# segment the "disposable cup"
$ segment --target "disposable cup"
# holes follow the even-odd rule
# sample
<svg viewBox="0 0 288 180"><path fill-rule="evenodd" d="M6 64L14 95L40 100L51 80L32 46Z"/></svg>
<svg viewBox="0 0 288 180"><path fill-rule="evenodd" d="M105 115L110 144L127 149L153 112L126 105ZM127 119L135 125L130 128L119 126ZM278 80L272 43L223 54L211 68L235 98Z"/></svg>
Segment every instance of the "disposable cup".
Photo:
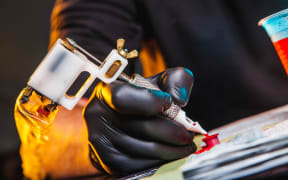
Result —
<svg viewBox="0 0 288 180"><path fill-rule="evenodd" d="M258 22L258 25L263 27L267 33L273 43L274 46L276 50L284 68L288 76L288 9L286 9L281 11L264 18Z"/></svg>

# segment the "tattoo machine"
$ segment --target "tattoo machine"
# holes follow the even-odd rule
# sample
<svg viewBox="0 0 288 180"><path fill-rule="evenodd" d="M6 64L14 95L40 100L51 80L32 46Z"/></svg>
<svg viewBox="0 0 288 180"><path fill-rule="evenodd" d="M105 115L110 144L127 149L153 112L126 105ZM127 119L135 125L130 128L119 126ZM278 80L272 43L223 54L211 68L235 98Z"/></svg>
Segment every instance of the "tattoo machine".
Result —
<svg viewBox="0 0 288 180"><path fill-rule="evenodd" d="M103 62L92 55L80 46L74 41L72 39L66 38L65 40L59 39L57 41L44 59L34 72L28 81L27 86L20 100L22 104L28 102L33 91L42 96L44 96L51 100L51 103L45 106L44 109L48 114L56 109L57 105L61 105L71 111L94 81L97 78L106 83L110 83L118 78L134 85L155 90L160 90L159 88L152 84L140 75L136 74L130 77L123 73L124 70L128 63L127 59L138 57L138 52L134 50L130 52L126 49L124 49L125 39L117 39L117 49L113 49ZM208 133L202 128L198 122L194 122L186 116L184 111L177 105L173 103L168 110L164 111L163 115L167 116L182 124L187 130L204 134ZM66 93L78 77L83 71L88 72L90 76L88 78L83 84L76 94L71 96Z"/></svg>

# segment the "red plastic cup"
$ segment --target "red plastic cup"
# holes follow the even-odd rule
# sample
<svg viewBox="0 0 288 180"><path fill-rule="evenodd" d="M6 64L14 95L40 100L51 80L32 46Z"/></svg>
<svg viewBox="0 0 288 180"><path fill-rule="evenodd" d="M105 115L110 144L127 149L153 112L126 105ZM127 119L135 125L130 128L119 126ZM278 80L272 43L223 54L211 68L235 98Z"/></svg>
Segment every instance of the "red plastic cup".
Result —
<svg viewBox="0 0 288 180"><path fill-rule="evenodd" d="M284 10L279 12L271 15L259 21L258 25L263 27L266 31L273 43L276 50L287 75L288 75L288 8Z"/></svg>

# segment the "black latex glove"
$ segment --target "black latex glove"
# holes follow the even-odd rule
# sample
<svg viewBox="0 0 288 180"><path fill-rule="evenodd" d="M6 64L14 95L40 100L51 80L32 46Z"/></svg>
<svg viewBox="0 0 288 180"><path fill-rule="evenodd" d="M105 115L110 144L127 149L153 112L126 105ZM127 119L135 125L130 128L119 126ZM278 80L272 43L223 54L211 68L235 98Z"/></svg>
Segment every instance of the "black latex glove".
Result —
<svg viewBox="0 0 288 180"><path fill-rule="evenodd" d="M89 103L84 110L84 114L87 124L89 135L90 157L93 164L96 168L104 170L110 174L118 176L123 176L163 164L163 163L184 157L196 151L196 147L193 141L194 134L189 132L180 124L167 117L160 116L159 114L167 109L173 101L183 107L187 104L193 84L193 76L192 72L184 68L174 68L165 71L147 79L165 92L138 87L121 81L116 81L108 85L103 83L98 84Z"/></svg>

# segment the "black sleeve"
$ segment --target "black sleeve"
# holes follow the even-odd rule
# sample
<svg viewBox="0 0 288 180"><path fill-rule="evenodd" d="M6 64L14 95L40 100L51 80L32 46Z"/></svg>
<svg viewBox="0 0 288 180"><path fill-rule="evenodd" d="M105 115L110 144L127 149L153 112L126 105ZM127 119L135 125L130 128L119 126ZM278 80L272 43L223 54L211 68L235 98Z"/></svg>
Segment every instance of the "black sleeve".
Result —
<svg viewBox="0 0 288 180"><path fill-rule="evenodd" d="M59 38L69 37L76 41L80 45L99 59L104 60L105 58L112 49L116 48L116 40L123 37L126 41L126 47L129 51L135 49L140 50L142 38L142 28L138 21L136 6L133 0L57 0L54 7L51 17L51 28L50 47ZM130 60L129 65L126 69L126 72L130 73L134 72L141 73L141 67L139 59L137 60Z"/></svg>

